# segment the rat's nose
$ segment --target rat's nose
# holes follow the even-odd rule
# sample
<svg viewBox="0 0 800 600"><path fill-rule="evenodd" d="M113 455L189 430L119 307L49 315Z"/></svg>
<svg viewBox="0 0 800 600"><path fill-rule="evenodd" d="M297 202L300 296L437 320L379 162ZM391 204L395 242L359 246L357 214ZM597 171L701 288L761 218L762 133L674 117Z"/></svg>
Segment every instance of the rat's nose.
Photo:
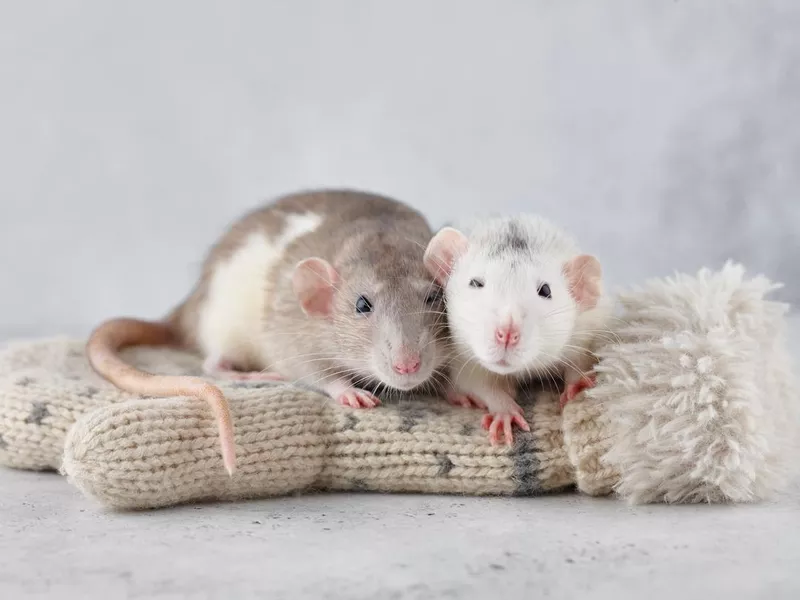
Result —
<svg viewBox="0 0 800 600"><path fill-rule="evenodd" d="M498 344L507 349L515 347L519 343L520 337L519 328L513 323L509 323L509 324L495 328L495 338Z"/></svg>
<svg viewBox="0 0 800 600"><path fill-rule="evenodd" d="M417 372L420 367L420 358L418 353L408 353L410 354L405 354L393 361L393 370L400 374L412 374Z"/></svg>

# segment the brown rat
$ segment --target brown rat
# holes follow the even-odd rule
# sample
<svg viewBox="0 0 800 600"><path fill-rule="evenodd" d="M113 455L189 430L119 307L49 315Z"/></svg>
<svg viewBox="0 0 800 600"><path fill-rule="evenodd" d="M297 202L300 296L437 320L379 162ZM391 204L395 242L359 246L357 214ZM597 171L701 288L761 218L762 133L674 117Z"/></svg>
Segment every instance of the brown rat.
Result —
<svg viewBox="0 0 800 600"><path fill-rule="evenodd" d="M375 394L381 389L411 390L429 382L446 358L442 292L424 266L422 255L433 233L422 214L396 200L368 193L345 190L303 192L286 196L236 221L211 250L204 263L200 279L188 297L161 323L119 318L103 323L91 334L86 350L93 369L126 391L160 396L183 395L201 398L210 404L218 420L224 464L231 474L236 463L232 423L224 395L217 387L199 377L151 375L126 364L116 352L131 345L176 345L202 354L206 373L234 379L300 380L323 389L341 404L357 408L371 408L381 403Z"/></svg>

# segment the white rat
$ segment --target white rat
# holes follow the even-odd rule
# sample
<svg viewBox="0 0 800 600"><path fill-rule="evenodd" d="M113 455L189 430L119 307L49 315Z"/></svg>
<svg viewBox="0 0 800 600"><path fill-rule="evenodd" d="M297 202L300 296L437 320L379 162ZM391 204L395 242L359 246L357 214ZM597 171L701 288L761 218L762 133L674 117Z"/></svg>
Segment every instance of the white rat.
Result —
<svg viewBox="0 0 800 600"><path fill-rule="evenodd" d="M530 429L516 400L517 387L520 381L529 378L561 376L566 384L561 399L562 405L583 389L595 384L590 373L595 360L589 349L592 341L599 335L610 313L601 291L602 268L597 258L582 253L569 235L542 217L525 216L477 220L462 231L449 227L442 228L429 243L424 258L426 267L444 288L453 353L450 365L451 389L448 398L451 403L488 409L483 421L493 444L498 443L502 432L507 445L513 442L512 427L514 423L526 431Z"/></svg>

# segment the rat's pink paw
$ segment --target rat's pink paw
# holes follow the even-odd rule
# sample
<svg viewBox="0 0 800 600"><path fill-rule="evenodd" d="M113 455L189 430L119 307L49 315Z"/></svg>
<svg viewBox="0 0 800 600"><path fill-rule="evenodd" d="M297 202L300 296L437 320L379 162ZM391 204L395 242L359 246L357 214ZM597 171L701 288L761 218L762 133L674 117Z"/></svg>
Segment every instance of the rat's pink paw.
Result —
<svg viewBox="0 0 800 600"><path fill-rule="evenodd" d="M560 405L562 409L565 405L576 397L579 393L596 385L596 373L591 373L588 375L584 375L576 382L567 384L564 391L560 397Z"/></svg>
<svg viewBox="0 0 800 600"><path fill-rule="evenodd" d="M339 404L354 408L373 408L381 404L380 399L370 392L363 390L354 388L350 388L342 393L336 398Z"/></svg>
<svg viewBox="0 0 800 600"><path fill-rule="evenodd" d="M530 431L530 427L519 409L519 412L509 413L493 413L485 415L482 420L482 428L489 430L489 436L492 446L497 445L501 443L501 432L507 446L513 445L513 425L515 424L521 429L525 431Z"/></svg>
<svg viewBox="0 0 800 600"><path fill-rule="evenodd" d="M452 405L472 409L486 409L486 405L479 399L471 395L462 393L455 390L449 390L446 395L446 401Z"/></svg>

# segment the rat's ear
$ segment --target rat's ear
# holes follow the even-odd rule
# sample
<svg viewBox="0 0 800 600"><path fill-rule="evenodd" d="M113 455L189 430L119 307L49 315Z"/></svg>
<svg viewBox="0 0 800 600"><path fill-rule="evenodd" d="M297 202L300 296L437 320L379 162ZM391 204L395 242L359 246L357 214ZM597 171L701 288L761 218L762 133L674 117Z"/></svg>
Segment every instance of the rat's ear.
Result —
<svg viewBox="0 0 800 600"><path fill-rule="evenodd" d="M571 295L582 311L594 308L602 292L602 269L598 259L590 255L580 255L567 262L564 266L564 272Z"/></svg>
<svg viewBox="0 0 800 600"><path fill-rule="evenodd" d="M293 290L305 314L309 316L320 317L330 316L333 306L333 299L339 277L335 269L324 259L313 257L300 261L295 267L292 278Z"/></svg>
<svg viewBox="0 0 800 600"><path fill-rule="evenodd" d="M445 285L451 273L455 261L468 249L468 239L459 231L450 227L443 227L430 241L425 252L423 260L425 267L440 285Z"/></svg>

